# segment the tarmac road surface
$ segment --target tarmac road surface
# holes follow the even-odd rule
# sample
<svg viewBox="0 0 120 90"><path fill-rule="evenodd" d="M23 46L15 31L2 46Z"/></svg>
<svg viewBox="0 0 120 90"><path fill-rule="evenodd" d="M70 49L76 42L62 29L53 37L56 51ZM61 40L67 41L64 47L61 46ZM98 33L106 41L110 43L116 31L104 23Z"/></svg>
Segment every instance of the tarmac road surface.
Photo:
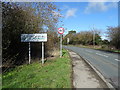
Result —
<svg viewBox="0 0 120 90"><path fill-rule="evenodd" d="M78 54L83 58L90 62L101 74L105 77L108 82L109 82L116 88L117 88L119 84L120 87L120 83L118 83L118 78L120 81L120 74L118 74L118 72L120 73L120 65L119 67L120 63L120 58L118 58L119 54L115 53L108 52L99 50L84 48L77 47L71 46L63 46L63 48L71 50Z"/></svg>

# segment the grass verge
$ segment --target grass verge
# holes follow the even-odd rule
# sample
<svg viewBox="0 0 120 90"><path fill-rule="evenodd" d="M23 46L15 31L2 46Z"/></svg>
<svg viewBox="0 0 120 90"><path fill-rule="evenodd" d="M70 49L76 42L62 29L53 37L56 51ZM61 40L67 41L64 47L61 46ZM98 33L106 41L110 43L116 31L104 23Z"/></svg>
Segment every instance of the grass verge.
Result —
<svg viewBox="0 0 120 90"><path fill-rule="evenodd" d="M63 50L63 54L64 54L62 58L57 58L53 60L48 60L44 65L43 67L39 62L35 62L29 65L23 65L16 68L9 72L4 73L2 76L3 83L2 81L2 83L3 87L1 88L71 88L71 71L72 73L71 61L68 53L64 48Z"/></svg>

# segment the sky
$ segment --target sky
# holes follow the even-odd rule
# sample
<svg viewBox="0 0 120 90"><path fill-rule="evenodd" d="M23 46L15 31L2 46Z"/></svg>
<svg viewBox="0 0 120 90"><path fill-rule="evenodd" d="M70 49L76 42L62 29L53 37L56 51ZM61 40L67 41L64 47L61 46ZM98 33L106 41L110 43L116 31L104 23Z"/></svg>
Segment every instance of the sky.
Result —
<svg viewBox="0 0 120 90"><path fill-rule="evenodd" d="M62 27L66 29L65 30L64 34L66 34L71 30L75 30L78 34L78 32L83 31L90 30L94 28L100 30L102 38L103 39L107 39L106 34L107 30L107 26L111 26L115 27L118 26L118 9L117 2L55 2L54 4L60 9L62 10L60 12L56 12L56 14L58 14L62 16L63 17L59 20L64 22L58 22L58 27Z"/></svg>

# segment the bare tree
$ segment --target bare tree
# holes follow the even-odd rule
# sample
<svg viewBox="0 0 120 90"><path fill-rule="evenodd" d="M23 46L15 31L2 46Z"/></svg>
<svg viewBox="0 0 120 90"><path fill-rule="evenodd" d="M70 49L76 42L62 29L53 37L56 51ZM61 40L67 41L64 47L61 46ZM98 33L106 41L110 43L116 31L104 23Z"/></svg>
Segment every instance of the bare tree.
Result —
<svg viewBox="0 0 120 90"><path fill-rule="evenodd" d="M115 46L116 49L120 49L120 27L111 27L109 25L107 30L109 31L107 33L111 43L110 44L114 46Z"/></svg>

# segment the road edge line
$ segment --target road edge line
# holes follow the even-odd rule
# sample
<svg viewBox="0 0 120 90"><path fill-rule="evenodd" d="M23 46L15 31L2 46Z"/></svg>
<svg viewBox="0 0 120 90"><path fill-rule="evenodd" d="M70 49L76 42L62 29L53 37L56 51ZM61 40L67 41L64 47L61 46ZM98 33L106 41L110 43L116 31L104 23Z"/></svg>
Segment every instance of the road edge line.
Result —
<svg viewBox="0 0 120 90"><path fill-rule="evenodd" d="M91 64L88 60L83 57L79 55L89 66L90 64L90 66L98 75L106 84L108 87L108 88L112 88L112 90L114 89L115 90L115 89L112 84L108 82L102 74Z"/></svg>
<svg viewBox="0 0 120 90"><path fill-rule="evenodd" d="M77 53L72 50L68 49L66 50L72 51L78 55L91 67L95 72L103 81L108 87L109 88L113 90L116 90L111 83L109 83L101 73L91 64L88 60L81 56Z"/></svg>

